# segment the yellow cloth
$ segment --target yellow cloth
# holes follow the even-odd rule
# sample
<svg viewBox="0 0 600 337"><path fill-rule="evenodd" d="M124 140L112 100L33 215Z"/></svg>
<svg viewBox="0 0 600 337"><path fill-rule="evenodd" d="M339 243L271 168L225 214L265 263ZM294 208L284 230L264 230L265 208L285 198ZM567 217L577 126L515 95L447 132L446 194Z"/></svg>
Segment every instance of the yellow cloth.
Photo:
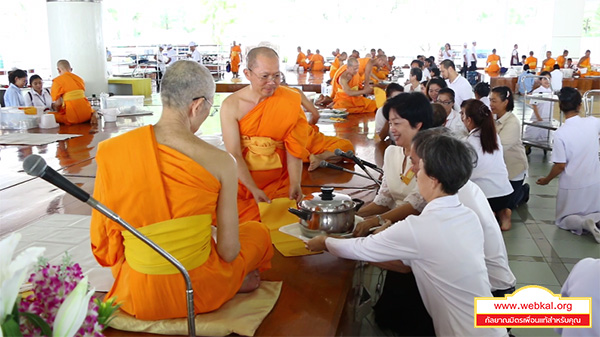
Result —
<svg viewBox="0 0 600 337"><path fill-rule="evenodd" d="M283 141L276 141L268 137L260 137L256 136L254 137L242 136L242 147L249 150L244 157L249 170L252 171L258 171L282 168L282 164L279 156L276 152L276 149L284 149Z"/></svg>
<svg viewBox="0 0 600 337"><path fill-rule="evenodd" d="M375 100L377 108L381 108L385 103L387 98L386 99L386 94L384 90L378 87L374 87L374 92Z"/></svg>
<svg viewBox="0 0 600 337"><path fill-rule="evenodd" d="M276 303L281 291L282 282L261 281L260 287L251 293L239 293L217 310L195 316L196 336L226 336L232 334L236 334L244 336L253 336L255 332ZM109 325L116 330L142 332L166 335L188 335L187 318L168 319L151 321L137 319L118 309Z"/></svg>
<svg viewBox="0 0 600 337"><path fill-rule="evenodd" d="M210 242L212 218L210 214L206 214L167 220L137 229L148 238L175 257L189 271L202 265L209 257L211 250ZM125 251L125 257L131 267L138 272L153 275L161 275L178 274L179 270L167 260L131 233L123 230L122 234Z"/></svg>
<svg viewBox="0 0 600 337"><path fill-rule="evenodd" d="M63 95L63 99L65 102L85 98L85 94L83 90L74 90L67 92Z"/></svg>

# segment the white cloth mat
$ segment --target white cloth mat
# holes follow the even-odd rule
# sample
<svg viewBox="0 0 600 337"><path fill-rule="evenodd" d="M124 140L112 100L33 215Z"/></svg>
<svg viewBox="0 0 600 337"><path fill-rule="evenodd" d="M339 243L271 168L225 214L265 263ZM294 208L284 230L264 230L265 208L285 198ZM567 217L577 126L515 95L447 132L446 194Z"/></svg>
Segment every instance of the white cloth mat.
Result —
<svg viewBox="0 0 600 337"><path fill-rule="evenodd" d="M78 134L50 134L28 133L12 133L8 134L0 135L0 145L43 145L71 138L82 136Z"/></svg>

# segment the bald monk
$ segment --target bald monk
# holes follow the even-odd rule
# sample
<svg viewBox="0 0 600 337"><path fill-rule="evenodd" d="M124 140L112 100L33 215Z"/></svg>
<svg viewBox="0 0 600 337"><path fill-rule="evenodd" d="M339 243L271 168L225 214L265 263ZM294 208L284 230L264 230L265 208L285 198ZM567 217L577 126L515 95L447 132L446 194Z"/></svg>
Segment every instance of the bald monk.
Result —
<svg viewBox="0 0 600 337"><path fill-rule="evenodd" d="M310 62L311 60L312 62L312 58L314 54L312 53L310 49L307 49L306 58L308 61L309 64Z"/></svg>
<svg viewBox="0 0 600 337"><path fill-rule="evenodd" d="M302 159L307 156L306 141L309 126L304 112L301 107L301 97L297 91L280 85L281 75L279 68L279 57L275 51L266 47L259 47L251 50L247 56L247 67L243 72L251 84L227 97L222 104L220 115L223 137L227 150L236 159L239 179L238 206L240 221L255 220L261 219L257 202L270 202L271 199L285 197L298 201L302 199L301 183Z"/></svg>
<svg viewBox="0 0 600 337"><path fill-rule="evenodd" d="M330 79L334 79L333 78L338 69L343 65L347 58L347 52L343 52L337 56L336 57L331 65L330 70Z"/></svg>
<svg viewBox="0 0 600 337"><path fill-rule="evenodd" d="M590 56L591 52L590 50L586 50L585 54L586 55L579 59L577 66L579 68L587 68L589 73L591 71L591 67Z"/></svg>
<svg viewBox="0 0 600 337"><path fill-rule="evenodd" d="M377 108L375 101L362 96L373 93L373 87L368 83L360 90L361 80L359 73L358 75L359 64L357 59L350 57L348 61L347 65L342 66L337 72L332 81L333 107L337 109L346 109L347 112L352 113L374 112Z"/></svg>
<svg viewBox="0 0 600 337"><path fill-rule="evenodd" d="M324 59L322 55L320 54L320 50L316 48L316 54L313 54L310 61L309 66L310 71L320 71L320 72L324 71Z"/></svg>
<svg viewBox="0 0 600 337"><path fill-rule="evenodd" d="M231 70L233 74L234 78L239 78L239 67L241 60L241 55L242 51L240 46L236 44L235 40L234 42L233 40L233 45L231 48L230 58Z"/></svg>
<svg viewBox="0 0 600 337"><path fill-rule="evenodd" d="M382 79L380 79L373 75L373 69L377 69L377 71L383 67L387 64L387 57L384 55L378 55L374 58L366 58L358 59L359 64L359 68L358 72L360 76L362 82L364 82L364 86L370 83L376 84L383 80L387 77L387 73Z"/></svg>
<svg viewBox="0 0 600 337"><path fill-rule="evenodd" d="M62 124L69 125L87 122L90 120L93 111L89 102L85 96L85 83L80 77L72 73L72 69L68 60L58 60L57 65L59 76L54 79L51 89L52 103L53 110L58 111L53 113L57 122Z"/></svg>
<svg viewBox="0 0 600 337"><path fill-rule="evenodd" d="M529 52L529 57L528 57L525 59L524 64L528 64L531 70L533 71L536 69L537 65L537 58L534 57L534 52L532 51Z"/></svg>
<svg viewBox="0 0 600 337"><path fill-rule="evenodd" d="M565 68L565 65L567 57L569 53L568 50L564 50L562 55L558 56L556 59L556 63L558 64L561 69Z"/></svg>
<svg viewBox="0 0 600 337"><path fill-rule="evenodd" d="M555 63L556 65L556 59L555 61L552 57L552 53L551 51L547 51L546 54L546 58L542 63L542 71L546 71L550 72L553 71L554 67Z"/></svg>
<svg viewBox="0 0 600 337"><path fill-rule="evenodd" d="M492 54L489 55L486 62L487 65L486 70L489 74L498 75L500 71L501 63L500 57L496 54L496 50L495 47L492 51Z"/></svg>
<svg viewBox="0 0 600 337"><path fill-rule="evenodd" d="M208 69L194 61L178 61L169 67L163 77L161 95L164 110L157 124L142 127L100 143L96 159L98 164L94 193L94 197L117 213L163 248L172 253L188 270L193 284L195 313L206 313L217 309L239 292L250 292L260 285L259 271L268 269L273 252L268 229L259 222L238 223L236 203L237 184L235 162L231 156L193 135L209 114L216 86ZM111 267L115 280L107 299L115 295L126 313L143 320L154 320L187 317L185 284L180 273L160 256L117 224L93 210L91 225L91 245L94 256L102 266ZM216 225L216 241L210 234Z"/></svg>
<svg viewBox="0 0 600 337"><path fill-rule="evenodd" d="M305 70L308 69L308 64L306 61L307 57L306 56L302 51L300 46L297 47L298 54L297 58L296 63L299 67L303 67Z"/></svg>

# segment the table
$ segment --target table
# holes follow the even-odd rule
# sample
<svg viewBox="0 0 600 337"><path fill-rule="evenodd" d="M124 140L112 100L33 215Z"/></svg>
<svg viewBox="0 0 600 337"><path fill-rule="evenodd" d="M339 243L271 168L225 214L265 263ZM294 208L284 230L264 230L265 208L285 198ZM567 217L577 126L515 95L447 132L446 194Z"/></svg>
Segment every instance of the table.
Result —
<svg viewBox="0 0 600 337"><path fill-rule="evenodd" d="M151 97L152 93L152 78L109 78L108 81L109 84L127 84L131 85L132 89L132 95L143 95L146 97Z"/></svg>

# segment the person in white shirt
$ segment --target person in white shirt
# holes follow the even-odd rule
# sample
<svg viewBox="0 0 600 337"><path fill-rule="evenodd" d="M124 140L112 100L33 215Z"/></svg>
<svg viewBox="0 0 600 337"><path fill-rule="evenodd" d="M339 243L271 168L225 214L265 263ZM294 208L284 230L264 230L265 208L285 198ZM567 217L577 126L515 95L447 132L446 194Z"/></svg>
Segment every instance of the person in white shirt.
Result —
<svg viewBox="0 0 600 337"><path fill-rule="evenodd" d="M565 121L555 134L552 155L553 166L548 175L537 180L537 184L544 185L548 184L551 180L560 175L556 204L556 218L555 222L558 227L569 231L580 236L584 232L590 232L596 241L600 243L600 161L598 157L599 150L600 118L590 117L580 118L579 113L582 101L581 95L576 88L564 87L559 94L560 109L564 112Z"/></svg>
<svg viewBox="0 0 600 337"><path fill-rule="evenodd" d="M563 81L563 77L564 77L559 65L555 64L553 67L553 71L550 72L551 78L551 86L554 93L558 93L562 88Z"/></svg>
<svg viewBox="0 0 600 337"><path fill-rule="evenodd" d="M509 206L511 194L513 189L509 181L508 172L503 157L503 151L500 139L495 128L495 122L493 118L492 113L483 103L477 100L472 99L464 102L461 112L462 120L469 132L467 142L471 144L478 155L477 162L470 179L482 189L488 200L492 209L495 213L499 220L501 230L506 231L512 227L511 216L512 212Z"/></svg>
<svg viewBox="0 0 600 337"><path fill-rule="evenodd" d="M469 51L467 47L467 43L465 42L463 45L462 55L463 65L461 69L461 72L462 76L466 77L469 66L470 57L469 56Z"/></svg>
<svg viewBox="0 0 600 337"><path fill-rule="evenodd" d="M307 248L312 251L328 250L333 255L344 258L373 262L384 262L402 260L403 264L411 268L424 304L433 321L435 334L439 336L507 336L506 330L501 328L477 329L473 325L474 297L491 297L490 285L485 262L483 230L477 216L472 210L461 204L456 193L467 182L473 167L471 152L463 142L447 136L439 136L427 144L427 150L421 156L417 178L419 192L427 203L420 216L410 216L379 233L364 238L346 239L336 239L324 236L315 237L307 242Z"/></svg>
<svg viewBox="0 0 600 337"><path fill-rule="evenodd" d="M464 139L467 137L468 133L467 129L462 121L460 116L460 112L454 109L455 105L455 95L454 91L450 88L444 88L439 91L436 103L441 104L446 111L447 117L444 126L450 129L453 133L458 139Z"/></svg>
<svg viewBox="0 0 600 337"><path fill-rule="evenodd" d="M554 109L554 102L537 100L533 98L530 103L533 110L533 113L530 118L530 122L542 125L551 125L552 121L552 113ZM525 129L523 138L530 141L549 142L554 132L548 129L527 125ZM545 70L539 75L542 76L540 80L541 85L532 92L532 96L539 94L543 95L545 94L550 95L554 93L551 87L551 74ZM528 154L531 150L527 147Z"/></svg>
<svg viewBox="0 0 600 337"><path fill-rule="evenodd" d="M380 141L384 141L389 138L392 144L395 144L393 137L389 137L389 121L385 117L383 113L383 106L376 111L375 120L375 131L378 136ZM386 100L396 96L404 91L403 87L399 83L391 82L386 88Z"/></svg>
<svg viewBox="0 0 600 337"><path fill-rule="evenodd" d="M469 56L469 57L470 64L469 71L476 71L477 69L477 58L476 45L476 41L473 41Z"/></svg>
<svg viewBox="0 0 600 337"><path fill-rule="evenodd" d="M590 328L555 328L555 331L565 337L569 337L600 336L600 288L598 285L598 280L600 273L600 259L584 258L577 263L572 269L567 279L563 285L561 291L562 297L591 297L591 311L592 315L591 319L592 325Z"/></svg>
<svg viewBox="0 0 600 337"><path fill-rule="evenodd" d="M446 83L443 79L439 78L432 78L432 79L428 81L426 86L425 89L425 94L430 101L432 103L436 103L440 90L447 87Z"/></svg>
<svg viewBox="0 0 600 337"><path fill-rule="evenodd" d="M157 92L160 93L160 86L163 75L166 70L166 64L165 60L166 58L163 54L164 49L165 51L165 46L161 45L158 47L158 51L157 53L154 57L157 63L157 76L156 80L157 88Z"/></svg>
<svg viewBox="0 0 600 337"><path fill-rule="evenodd" d="M43 83L42 79L39 75L35 74L30 77L29 82L31 85L32 90L24 95L25 101L25 106L31 106L44 107L44 111L50 111L52 108L52 99L49 88L43 88Z"/></svg>
<svg viewBox="0 0 600 337"><path fill-rule="evenodd" d="M490 86L488 83L484 82L479 82L474 88L473 90L475 95L475 99L476 99L482 102L490 109L490 98L488 97L490 92Z"/></svg>
<svg viewBox="0 0 600 337"><path fill-rule="evenodd" d="M461 105L464 100L470 99L474 97L471 85L466 79L456 72L455 66L453 61L448 60L444 60L440 65L440 70L442 77L446 80L448 87L454 90L455 96L455 110L459 110Z"/></svg>
<svg viewBox="0 0 600 337"><path fill-rule="evenodd" d="M415 67L410 69L409 82L408 84L404 86L404 92L422 92L422 87L421 83L422 75L422 71L419 67Z"/></svg>
<svg viewBox="0 0 600 337"><path fill-rule="evenodd" d="M198 46L194 41L190 42L188 46L189 46L191 52L190 56L191 60L195 61L201 64L202 64L202 57L200 53L197 49L197 45Z"/></svg>
<svg viewBox="0 0 600 337"><path fill-rule="evenodd" d="M168 57L168 59L165 59L165 63L167 66L167 67L171 65L177 61L177 52L174 50L172 45L170 44L168 45L167 46L166 57Z"/></svg>
<svg viewBox="0 0 600 337"><path fill-rule="evenodd" d="M441 56L442 60L452 60L453 56L451 48L451 45L448 43L446 43Z"/></svg>
<svg viewBox="0 0 600 337"><path fill-rule="evenodd" d="M520 65L519 58L518 50L518 46L516 43L514 46L513 52L512 50L510 65L512 66L516 66Z"/></svg>

